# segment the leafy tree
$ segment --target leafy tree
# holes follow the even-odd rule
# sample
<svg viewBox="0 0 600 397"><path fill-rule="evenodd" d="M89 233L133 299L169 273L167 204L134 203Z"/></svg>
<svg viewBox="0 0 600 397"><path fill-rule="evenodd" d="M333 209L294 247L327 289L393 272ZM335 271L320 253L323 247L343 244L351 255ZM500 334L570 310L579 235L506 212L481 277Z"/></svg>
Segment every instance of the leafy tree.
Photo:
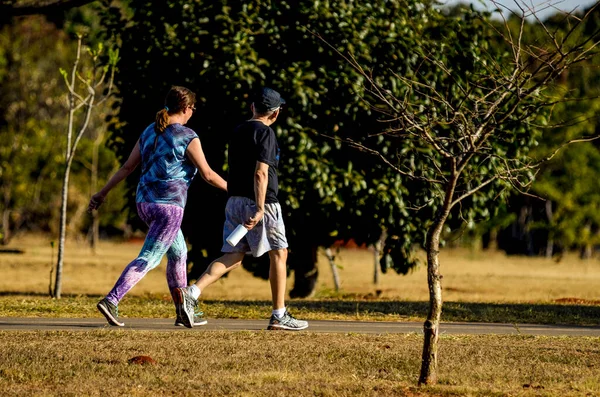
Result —
<svg viewBox="0 0 600 397"><path fill-rule="evenodd" d="M60 67L70 62L73 56L73 41L67 33L79 29L90 13L85 10L75 10L64 17L58 27L46 17L36 16L17 18L0 29L0 136L6 144L0 148L0 175L2 242L7 244L14 234L24 231L58 233L61 192L60 175L64 165L65 141L57 139L65 124L64 115L67 109L64 93L64 84L58 71ZM88 218L84 216L90 194L90 170L86 166L92 162L92 146L88 144L88 135L84 134L81 141L80 154L72 165L69 199L67 230L78 234L88 229ZM108 229L122 227L124 216L122 199L117 193L106 205L114 209L112 213L102 214L99 222ZM88 131L92 135L106 130L105 117L112 112L113 102L109 101L100 107L90 120ZM99 179L107 178L117 165L115 155L108 147L99 147Z"/></svg>
<svg viewBox="0 0 600 397"><path fill-rule="evenodd" d="M583 257L589 257L598 239L597 235L599 227L594 212L596 175L599 171L595 161L597 147L596 143L568 146L550 161L542 165L529 193L514 192L505 211L507 215L506 220L513 220L499 232L498 246L511 254L544 255L550 257L554 254L559 258L564 250L579 249ZM546 129L550 130L533 150L541 155L546 153L562 141L585 135L594 135L598 125L597 111L600 104L597 85L592 83L598 78L598 59L592 58L581 62L566 71L549 88L557 98L563 98L553 106ZM523 25L523 39L527 44L540 46L550 51L555 45L546 41L544 27L562 37L567 36L574 18L566 18L564 13L557 13L544 21L534 21ZM597 30L598 10L587 16L580 29L570 35L571 42L586 39ZM502 222L500 216L481 225L481 230L488 228L494 233ZM512 17L507 22L514 34L518 34L521 24L520 18ZM584 16L586 11L577 14L578 19ZM578 179L569 176L578 174Z"/></svg>
<svg viewBox="0 0 600 397"><path fill-rule="evenodd" d="M54 132L61 127L62 118L56 116L62 113L64 105L61 99L60 77L56 72L57 65L70 54L68 38L42 17L33 17L20 20L11 25L4 26L0 32L0 137L4 143L0 148L0 207L2 211L2 244L8 243L14 232L23 229L50 231L53 208L59 187L57 181L59 168L58 159L63 149L59 141L54 138Z"/></svg>
<svg viewBox="0 0 600 397"><path fill-rule="evenodd" d="M0 3L0 15L11 17L38 14L48 14L62 12L71 8L81 6L92 2L95 0L35 0L31 1L9 0L2 0Z"/></svg>
<svg viewBox="0 0 600 397"><path fill-rule="evenodd" d="M598 145L594 142L568 147L542 168L536 181L532 186L532 191L546 200L552 209L551 216L531 225L532 229L545 230L548 236L546 253L551 256L554 244L566 249L579 249L583 258L591 256L592 247L600 242L600 220L597 209L599 200L597 176L600 171L600 153ZM554 87L557 97L565 99L553 108L549 123L556 126L552 134L540 144L538 151L546 150L563 140L569 140L579 136L591 136L596 135L600 124L598 114L600 107L600 90L594 82L600 78L598 67L600 60L595 57L578 64L564 74ZM582 28L571 35L570 42L573 43L593 38L599 27L600 10L593 8L582 24ZM556 15L545 22L546 27L564 37L569 33L571 21L560 14Z"/></svg>
<svg viewBox="0 0 600 397"><path fill-rule="evenodd" d="M420 60L418 67L405 73L397 73L395 83L379 77L353 58L346 59L365 79L365 97L386 119L390 128L384 134L387 140L395 142L396 150L386 151L375 144L361 144L344 137L344 141L379 158L404 179L419 182L411 185L422 209L406 220L427 234L405 233L398 237L421 244L426 251L430 297L429 313L424 325L424 343L419 384L433 384L437 382L437 368L439 325L442 307L442 294L439 252L444 230L456 220L472 224L477 217L487 217L508 189L528 190L541 164L550 159L563 147L573 142L592 140L597 137L560 138L542 158L530 151L548 132L539 127L547 125L548 110L566 99L556 95L553 83L566 71L593 56L600 39L600 29L585 37L578 34L583 28L582 19L574 19L568 32L562 35L540 24L543 33L551 46L527 45L522 39L525 29L524 15L517 35L512 32L507 22L502 30L494 29L483 19L479 29L470 31L464 20L480 17L470 11L441 27L435 26L425 33L431 38L440 33L449 40L424 40L411 53ZM494 37L505 41L510 51L505 53L502 47L488 45Z"/></svg>
<svg viewBox="0 0 600 397"><path fill-rule="evenodd" d="M320 34L336 45L336 49L352 51L360 62L386 73L389 81L395 81L389 70L401 73L415 67L420 60L410 53L421 41L426 26L436 26L440 33L434 40L442 40L446 16L418 1L381 1L361 3L339 1L317 2L279 2L266 5L262 2L172 2L159 4L136 0L130 2L134 15L125 23L112 11L104 19L107 31L120 32L124 68L119 81L123 96L119 119L128 123L119 136L126 144L117 147L122 157L134 146L139 132L150 122L153 111L161 107L164 94L172 84L187 85L199 94L198 113L189 123L200 135L212 166L225 163L227 134L237 123L249 117L248 93L259 85L271 85L284 94L289 105L275 127L282 149L280 200L283 204L291 250L289 261L296 278L293 296L307 296L312 292L316 275L316 249L338 240L355 239L359 244L378 242L383 229L388 229L382 266L405 273L416 264L411 242L396 238L401 234L421 232L413 223L405 221L409 214L405 208L423 199L411 195L412 187L403 184L403 179L368 154L356 153L327 137L340 132L359 141L363 140L365 131L379 132L383 126L352 84L363 80L351 67L340 62L335 50L324 45L314 34ZM202 265L219 254L225 197L201 184L193 183L190 192L183 229L192 245L191 260ZM474 19L463 20L465 35L477 34ZM257 264L244 263L259 275L265 268ZM390 147L383 137L378 137L381 147Z"/></svg>

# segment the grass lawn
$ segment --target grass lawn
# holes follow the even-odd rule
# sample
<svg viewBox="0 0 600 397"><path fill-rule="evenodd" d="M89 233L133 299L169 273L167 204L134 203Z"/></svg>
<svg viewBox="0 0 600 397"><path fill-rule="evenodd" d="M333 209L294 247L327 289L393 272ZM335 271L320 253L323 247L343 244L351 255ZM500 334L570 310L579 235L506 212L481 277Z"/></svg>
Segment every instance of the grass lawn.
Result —
<svg viewBox="0 0 600 397"><path fill-rule="evenodd" d="M109 329L84 332L0 332L0 395L128 395L349 396L600 396L600 338L504 336L485 335L441 336L439 358L439 384L434 387L416 387L423 339L421 335L374 335L212 331L208 333L130 331ZM500 253L447 250L441 252L444 295L443 321L468 321L600 325L600 263L567 256L560 262L538 258L508 257ZM26 236L14 241L9 248L25 249L24 255L0 254L0 316L99 317L94 305L112 286L127 263L137 255L142 243L102 243L94 256L83 242L70 241L67 246L62 300L47 298L51 267L56 255L46 237ZM319 281L315 297L287 302L297 317L308 319L372 320L377 321L422 320L426 316L428 298L425 269L420 268L406 276L389 273L381 275L379 285L373 285L373 253L367 250L343 249L336 257L343 290L334 292L331 271L324 255L319 255ZM253 277L240 268L204 291L201 305L208 318L267 318L270 311L268 282ZM136 286L119 306L124 317L173 317L173 308L166 284L163 263ZM142 365L128 362L139 355L152 357L156 364Z"/></svg>
<svg viewBox="0 0 600 397"><path fill-rule="evenodd" d="M417 387L422 337L418 335L356 335L267 332L220 332L203 333L102 330L86 332L20 332L17 339L14 332L0 332L0 389L3 395L77 395L138 396L161 395L246 396L557 396L600 396L600 338L559 338L512 336L441 336L439 384L434 387ZM135 364L128 361L137 356L150 356L156 364Z"/></svg>

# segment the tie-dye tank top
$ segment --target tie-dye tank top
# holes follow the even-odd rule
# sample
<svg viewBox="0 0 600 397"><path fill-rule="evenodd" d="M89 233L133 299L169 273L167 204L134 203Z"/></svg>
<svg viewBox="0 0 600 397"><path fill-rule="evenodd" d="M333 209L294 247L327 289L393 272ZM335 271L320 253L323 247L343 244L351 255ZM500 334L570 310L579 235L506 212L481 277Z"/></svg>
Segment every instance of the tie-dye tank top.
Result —
<svg viewBox="0 0 600 397"><path fill-rule="evenodd" d="M187 191L196 172L196 168L186 155L187 147L193 139L198 138L197 134L191 129L179 124L170 124L162 134L157 134L154 129L154 122L142 133L139 141L142 160L142 167L140 180L137 187L136 202L141 203L155 203L176 205L184 208L187 198Z"/></svg>

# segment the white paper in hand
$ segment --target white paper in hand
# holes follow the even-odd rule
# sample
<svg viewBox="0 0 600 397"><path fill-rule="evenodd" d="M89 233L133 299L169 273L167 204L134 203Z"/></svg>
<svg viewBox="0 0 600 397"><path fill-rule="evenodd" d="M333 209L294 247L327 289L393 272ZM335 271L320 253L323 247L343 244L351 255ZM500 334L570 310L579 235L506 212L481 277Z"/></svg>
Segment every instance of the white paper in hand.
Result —
<svg viewBox="0 0 600 397"><path fill-rule="evenodd" d="M240 223L234 230L226 239L227 243L231 245L232 246L236 246L243 237L247 234L248 230L241 224Z"/></svg>

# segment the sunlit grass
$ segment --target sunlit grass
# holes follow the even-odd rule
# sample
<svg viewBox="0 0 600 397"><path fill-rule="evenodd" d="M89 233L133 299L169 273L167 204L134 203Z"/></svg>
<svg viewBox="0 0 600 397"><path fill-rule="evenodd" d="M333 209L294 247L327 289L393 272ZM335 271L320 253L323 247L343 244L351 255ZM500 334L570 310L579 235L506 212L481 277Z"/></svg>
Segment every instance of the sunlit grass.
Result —
<svg viewBox="0 0 600 397"><path fill-rule="evenodd" d="M423 336L415 334L377 335L266 332L258 331L188 333L182 328L167 333L109 329L81 332L0 332L0 395L108 395L317 396L600 396L600 338L504 336L440 336L439 383L434 387L416 387ZM507 257L501 253L446 249L441 253L444 294L443 321L464 321L596 325L600 324L600 263L569 257L560 262L537 258ZM25 255L0 254L0 316L53 317L100 317L94 305L108 292L128 262L136 256L142 243L101 243L95 256L83 242L70 241L67 246L62 300L48 298L49 274L56 257L47 238L27 236L12 243L11 247L25 249ZM309 320L323 319L375 321L424 320L428 296L424 267L404 276L392 272L381 275L379 285L373 285L373 254L370 250L343 249L335 257L342 283L341 291L334 291L329 263L323 255L319 255L319 282L313 298L286 302L296 316ZM204 291L200 306L210 318L267 318L271 310L269 283L239 269ZM123 317L172 318L175 310L165 282L164 262L133 289L118 306ZM129 358L142 355L154 358L156 365L129 364Z"/></svg>
<svg viewBox="0 0 600 397"><path fill-rule="evenodd" d="M564 301L582 304L600 304L600 262L596 260L579 260L575 255L568 255L560 262L544 258L511 257L499 252L448 250L441 251L441 269L444 300L448 302L533 303L552 303ZM373 285L374 260L372 251L364 249L342 249L335 255L341 282L341 291L335 292L329 263L323 254L318 255L319 280L314 298L370 299L380 298L404 301L428 301L428 292L425 266L420 267L406 276L391 271L381 275L379 285ZM138 254L142 242L126 243L101 242L94 256L84 241L69 241L67 245L63 281L63 293L69 295L104 295L110 290L124 268ZM12 242L9 247L24 249L24 255L0 254L0 292L21 292L29 294L47 294L52 266L56 259L56 251L51 249L49 238L37 236L25 236ZM238 269L203 291L203 298L209 300L270 300L270 291L268 281L256 278L243 269ZM162 264L151 272L130 292L131 297L151 294L168 294L165 273L165 259ZM288 289L292 288L293 280L291 276L288 280Z"/></svg>
<svg viewBox="0 0 600 397"><path fill-rule="evenodd" d="M175 331L169 333L140 331L104 330L88 332L22 332L17 339L14 332L0 332L0 390L7 395L116 395L303 396L311 395L330 396L528 396L591 396L600 394L600 338L572 338L505 336L441 336L439 386L418 388L417 384L422 338L418 335L362 335L254 332L214 332L201 334ZM152 357L156 365L129 364L129 359L141 355Z"/></svg>
<svg viewBox="0 0 600 397"><path fill-rule="evenodd" d="M479 252L463 250L447 250L442 252L443 293L445 302L442 317L443 321L458 321L595 325L600 324L600 263L569 257L560 262L538 258L509 257L498 252ZM38 236L27 236L13 242L12 247L25 250L24 255L0 254L0 316L98 317L94 304L108 292L127 263L139 253L141 242L127 243L101 242L95 255L83 242L70 241L67 246L64 273L63 300L48 299L48 288L54 256L48 239ZM427 312L427 289L425 269L420 268L406 276L393 273L382 274L378 285L372 285L374 259L371 250L343 249L338 252L336 258L342 283L340 292L334 290L329 263L323 255L319 257L319 281L315 295L309 299L287 301L295 314L309 320L320 319L382 321L423 320ZM270 313L270 292L268 281L253 277L247 270L239 269L202 292L201 307L209 318L264 318ZM125 317L172 317L174 312L164 273L165 262L151 272L125 297L120 306L120 314ZM291 276L287 284L291 289L293 280Z"/></svg>

